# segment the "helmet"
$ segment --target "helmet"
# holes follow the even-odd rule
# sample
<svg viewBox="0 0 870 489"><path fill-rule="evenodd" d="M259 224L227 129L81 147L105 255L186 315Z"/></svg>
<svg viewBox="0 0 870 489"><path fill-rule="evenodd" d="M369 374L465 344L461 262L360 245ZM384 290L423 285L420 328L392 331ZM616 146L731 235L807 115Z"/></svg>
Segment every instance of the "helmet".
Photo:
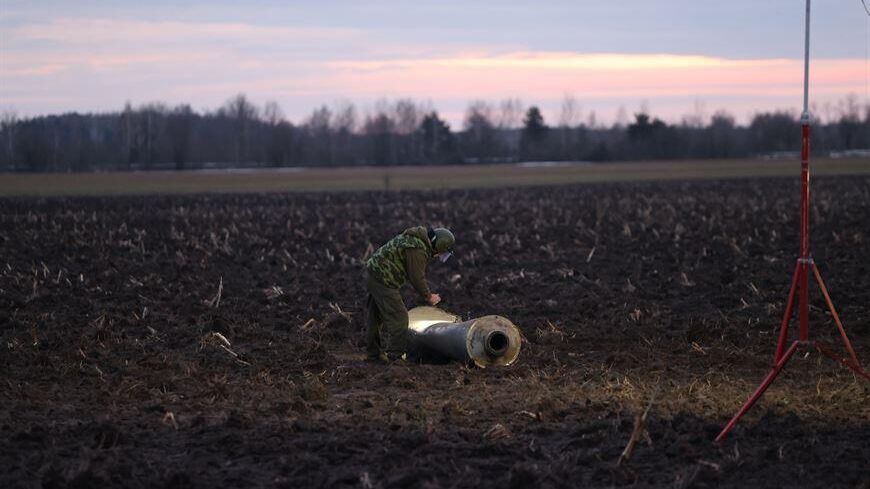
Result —
<svg viewBox="0 0 870 489"><path fill-rule="evenodd" d="M454 250L455 242L455 238L452 232L445 228L434 228L436 229L429 228L428 233L429 238L435 252L437 254L448 252L452 253Z"/></svg>

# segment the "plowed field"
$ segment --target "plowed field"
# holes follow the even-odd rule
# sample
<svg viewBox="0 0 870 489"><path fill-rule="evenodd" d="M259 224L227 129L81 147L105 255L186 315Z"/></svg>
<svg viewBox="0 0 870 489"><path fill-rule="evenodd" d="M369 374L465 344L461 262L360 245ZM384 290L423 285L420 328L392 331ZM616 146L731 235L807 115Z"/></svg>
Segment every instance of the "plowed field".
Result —
<svg viewBox="0 0 870 489"><path fill-rule="evenodd" d="M798 184L793 179L625 183L486 190L1 199L0 211L0 487L614 487L870 487L870 383L816 352L800 353L721 446L711 441L769 370L797 252ZM457 255L446 264L431 264L429 281L447 309L466 318L496 313L520 326L525 339L518 363L508 368L480 370L460 365L381 365L363 362L364 304L363 260L373 249L406 227L427 223L447 225L458 235ZM814 255L860 359L870 364L870 177L814 179L811 219ZM811 288L811 335L844 352L834 324L816 287ZM617 463L639 415L649 407L645 429L630 459Z"/></svg>

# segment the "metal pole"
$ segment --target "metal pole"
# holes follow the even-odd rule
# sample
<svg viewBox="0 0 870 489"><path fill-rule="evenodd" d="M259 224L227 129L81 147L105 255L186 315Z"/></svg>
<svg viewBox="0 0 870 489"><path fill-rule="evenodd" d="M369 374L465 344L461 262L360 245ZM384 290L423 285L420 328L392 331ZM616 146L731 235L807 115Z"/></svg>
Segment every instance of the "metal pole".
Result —
<svg viewBox="0 0 870 489"><path fill-rule="evenodd" d="M809 61L809 43L810 21L810 0L806 0L805 29L805 52L804 75L803 109L802 120L808 120L809 116L808 109L808 83Z"/></svg>
<svg viewBox="0 0 870 489"><path fill-rule="evenodd" d="M809 267L811 262L809 246L809 237L810 233L809 224L810 174L809 162L810 152L810 136L808 102L809 47L810 25L810 0L806 0L805 39L804 88L803 111L801 117L802 130L801 157L801 192L800 215L800 255L799 259L800 273L800 290L798 315L799 319L799 340L808 341L809 305L808 287L809 275Z"/></svg>

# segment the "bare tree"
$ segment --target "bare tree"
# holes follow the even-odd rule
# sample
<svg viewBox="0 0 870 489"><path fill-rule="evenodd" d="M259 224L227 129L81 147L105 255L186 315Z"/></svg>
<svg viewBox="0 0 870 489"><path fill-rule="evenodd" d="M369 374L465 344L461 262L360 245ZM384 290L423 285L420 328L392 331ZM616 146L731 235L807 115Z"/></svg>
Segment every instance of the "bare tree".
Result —
<svg viewBox="0 0 870 489"><path fill-rule="evenodd" d="M860 109L857 94L851 93L837 104L838 119L837 126L841 145L845 149L857 149L862 138L862 132L867 130L862 127Z"/></svg>
<svg viewBox="0 0 870 489"><path fill-rule="evenodd" d="M282 166L289 160L291 152L288 147L292 142L293 136L293 128L287 121L284 112L277 101L271 100L265 103L262 113L262 121L267 124L265 139L266 143L265 160L272 166Z"/></svg>
<svg viewBox="0 0 870 489"><path fill-rule="evenodd" d="M257 119L258 111L257 107L249 101L245 94L240 93L228 100L224 106L219 112L225 116L233 120L236 132L235 159L237 164L248 159L250 136L250 124Z"/></svg>
<svg viewBox="0 0 870 489"><path fill-rule="evenodd" d="M522 101L518 98L508 98L502 100L499 104L498 114L495 121L498 128L503 130L506 129L514 129L520 127L524 113L524 107Z"/></svg>
<svg viewBox="0 0 870 489"><path fill-rule="evenodd" d="M265 103L262 115L262 120L271 126L277 126L281 122L285 120L285 115L278 102L271 100Z"/></svg>
<svg viewBox="0 0 870 489"><path fill-rule="evenodd" d="M194 116L193 112L190 106L185 103L176 107L169 115L168 125L172 151L172 157L178 170L184 169L186 164L190 161L192 128Z"/></svg>
<svg viewBox="0 0 870 489"><path fill-rule="evenodd" d="M135 114L129 101L127 101L119 119L119 123L122 143L122 158L128 170L130 169L135 157L134 153L135 133Z"/></svg>
<svg viewBox="0 0 870 489"><path fill-rule="evenodd" d="M559 136L561 157L565 159L575 159L571 153L570 149L574 146L575 140L575 131L579 123L581 116L579 102L572 94L566 94L562 101L559 119Z"/></svg>
<svg viewBox="0 0 870 489"><path fill-rule="evenodd" d="M837 105L837 111L840 119L846 119L852 121L856 121L860 120L860 106L858 100L858 96L854 93L849 93L844 99L839 101Z"/></svg>
<svg viewBox="0 0 870 489"><path fill-rule="evenodd" d="M370 160L373 164L392 165L396 164L395 123L387 113L382 112L378 112L373 116L367 117L363 130L369 141L369 152Z"/></svg>
<svg viewBox="0 0 870 489"><path fill-rule="evenodd" d="M354 132L357 130L358 122L357 110L354 104L348 100L342 100L334 103L333 108L333 114L331 120L331 129L333 134L332 149L332 158L342 164L357 163L361 158L354 152Z"/></svg>
<svg viewBox="0 0 870 489"><path fill-rule="evenodd" d="M476 100L471 102L466 110L464 125L465 130L479 130L486 127L493 127L493 110L491 105L487 102L483 100Z"/></svg>
<svg viewBox="0 0 870 489"><path fill-rule="evenodd" d="M146 167L150 168L158 160L158 145L161 143L160 138L164 128L163 123L168 110L165 104L158 102L154 102L145 105L140 108L140 112L142 115L142 120L139 126L139 145L144 151L144 160ZM80 161L80 166L86 163Z"/></svg>
<svg viewBox="0 0 870 489"><path fill-rule="evenodd" d="M414 132L419 126L424 114L418 108L417 104L412 99L400 99L394 105L393 110L395 125L395 129L398 134L406 135Z"/></svg>
<svg viewBox="0 0 870 489"><path fill-rule="evenodd" d="M565 128L572 128L579 124L581 117L580 104L576 97L570 94L566 94L563 98L561 105L559 120L559 126Z"/></svg>
<svg viewBox="0 0 870 489"><path fill-rule="evenodd" d="M640 104L639 113L645 114L649 115L651 113L650 110L650 105L648 100L644 99L645 100L641 100Z"/></svg>
<svg viewBox="0 0 870 489"><path fill-rule="evenodd" d="M305 124L311 132L325 132L329 130L330 124L332 117L332 112L327 106L323 105L322 107L316 108L308 118Z"/></svg>
<svg viewBox="0 0 870 489"><path fill-rule="evenodd" d="M423 146L418 130L421 124L426 111L424 104L419 104L411 99L400 99L393 105L393 118L395 122L395 130L397 134L397 146L396 144L397 157L402 165L422 160Z"/></svg>
<svg viewBox="0 0 870 489"><path fill-rule="evenodd" d="M351 102L347 100L342 100L334 104L332 123L332 129L339 133L352 133L356 130L358 122L357 110L355 105Z"/></svg>
<svg viewBox="0 0 870 489"><path fill-rule="evenodd" d="M15 135L18 122L18 117L16 111L10 108L3 111L0 115L0 132L3 136L3 144L4 158L0 159L0 162L4 163L4 169L9 168L14 168L15 162Z"/></svg>
<svg viewBox="0 0 870 489"><path fill-rule="evenodd" d="M705 131L708 135L705 142L707 146L702 157L721 158L733 157L739 150L736 143L735 120L732 115L723 110L717 110L711 118L710 125L706 127Z"/></svg>
<svg viewBox="0 0 870 489"><path fill-rule="evenodd" d="M464 137L466 151L473 161L479 161L487 159L497 154L497 148L495 148L495 128L492 121L493 111L491 106L488 102L481 100L477 100L470 103L466 111L464 123L465 134Z"/></svg>
<svg viewBox="0 0 870 489"><path fill-rule="evenodd" d="M596 113L593 109L587 117L586 126L590 129L596 129L597 125L597 117Z"/></svg>
<svg viewBox="0 0 870 489"><path fill-rule="evenodd" d="M324 162L330 165L334 164L334 160L335 154L332 142L332 132L330 129L330 124L333 117L331 110L325 105L314 110L307 120L305 125L314 145L313 152L313 159L316 165Z"/></svg>
<svg viewBox="0 0 870 489"><path fill-rule="evenodd" d="M740 157L794 149L799 127L796 110L755 114L749 125L737 125L733 116L717 111L710 118L700 100L679 125L669 124L651 114L645 102L630 123L624 107L610 128L599 123L595 111L580 111L577 99L567 94L553 116L558 128L547 130L540 110L526 112L525 131L516 128L522 105L516 98L492 104L480 99L469 104L465 113L463 129L458 135L426 104L409 99L377 101L376 110L361 116L349 100L316 108L298 127L288 121L277 102L270 101L259 110L241 93L213 112L197 113L186 105L171 108L159 103L133 107L128 103L116 112L97 114L72 113L19 119L14 111L0 109L0 170L69 171L116 168L157 168L175 162L176 169L206 163L228 167L267 160L274 165L295 164L432 164L461 162L506 162L524 158L582 159L596 161L639 159ZM870 104L854 95L813 109L816 138L813 149L817 152L870 148Z"/></svg>
<svg viewBox="0 0 870 489"><path fill-rule="evenodd" d="M621 105L618 109L614 123L614 127L619 128L624 128L628 126L629 121L627 112L624 106ZM645 113L642 108L640 113Z"/></svg>
<svg viewBox="0 0 870 489"><path fill-rule="evenodd" d="M699 129L705 126L707 118L706 111L706 105L701 99L695 99L694 104L694 109L692 113L684 115L682 119L682 124L687 127L695 129Z"/></svg>
<svg viewBox="0 0 870 489"><path fill-rule="evenodd" d="M269 100L263 107L262 121L266 123L266 151L265 156L266 162L272 166L282 166L287 159L288 153L285 149L287 144L283 139L291 137L292 131L288 131L288 128L284 126L287 122L280 104L273 100Z"/></svg>

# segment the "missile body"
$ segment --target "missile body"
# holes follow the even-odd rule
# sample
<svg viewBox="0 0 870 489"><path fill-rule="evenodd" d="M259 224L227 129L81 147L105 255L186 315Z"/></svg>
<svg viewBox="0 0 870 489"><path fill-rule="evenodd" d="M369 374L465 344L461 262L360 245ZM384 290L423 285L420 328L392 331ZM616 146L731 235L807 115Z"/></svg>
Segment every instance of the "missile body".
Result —
<svg viewBox="0 0 870 489"><path fill-rule="evenodd" d="M461 361L474 364L479 367L511 365L518 357L521 345L521 336L518 328L509 320L501 316L491 315L462 322L460 317L434 307L423 306L409 310L409 351L423 361Z"/></svg>

